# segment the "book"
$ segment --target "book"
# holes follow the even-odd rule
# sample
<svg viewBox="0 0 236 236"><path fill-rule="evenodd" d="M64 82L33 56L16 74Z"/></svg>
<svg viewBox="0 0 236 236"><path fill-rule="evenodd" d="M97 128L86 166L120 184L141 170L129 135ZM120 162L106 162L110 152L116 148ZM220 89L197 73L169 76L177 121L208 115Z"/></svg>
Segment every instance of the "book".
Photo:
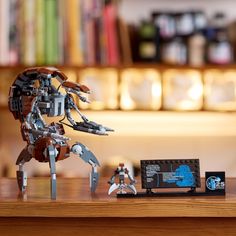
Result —
<svg viewBox="0 0 236 236"><path fill-rule="evenodd" d="M80 35L81 19L81 1L77 0L70 0L66 2L65 8L67 20L67 30L68 28L67 35L67 40L68 59L68 63L72 65L81 65L83 62L83 56L81 48L81 39Z"/></svg>
<svg viewBox="0 0 236 236"><path fill-rule="evenodd" d="M115 3L111 2L111 3L106 4L103 10L104 25L105 37L105 41L107 49L107 64L113 65L117 65L120 61L120 58L118 46L118 39L116 23L117 17L117 8Z"/></svg>
<svg viewBox="0 0 236 236"><path fill-rule="evenodd" d="M120 55L121 58L119 59L125 64L132 64L132 58L130 41L128 25L127 24L120 16L117 20L118 36L119 47Z"/></svg>
<svg viewBox="0 0 236 236"><path fill-rule="evenodd" d="M9 25L9 64L12 65L16 65L19 61L19 29L18 25L19 11L19 1L17 0L9 0L10 6L9 12L10 16Z"/></svg>
<svg viewBox="0 0 236 236"><path fill-rule="evenodd" d="M35 51L36 63L37 65L41 65L44 64L45 60L45 42L44 44L45 36L45 0L36 0L35 3L36 6L35 19L36 28L35 33Z"/></svg>
<svg viewBox="0 0 236 236"><path fill-rule="evenodd" d="M58 64L65 64L68 58L67 55L69 55L65 52L67 52L67 39L66 35L67 35L66 25L66 21L65 6L66 2L63 0L58 0L57 4L58 10Z"/></svg>
<svg viewBox="0 0 236 236"><path fill-rule="evenodd" d="M53 65L58 64L58 24L57 5L57 1L55 0L45 0L44 6L45 16L45 40L44 38L45 46L45 63ZM67 2L71 2L73 0L71 0Z"/></svg>
<svg viewBox="0 0 236 236"><path fill-rule="evenodd" d="M103 28L102 13L103 5L103 1L99 0L94 0L94 6L93 10L95 13L93 18L94 24L94 38L95 56L95 62L101 64L103 55L102 52L102 32Z"/></svg>
<svg viewBox="0 0 236 236"><path fill-rule="evenodd" d="M93 14L90 14L93 12L94 6L94 0L85 0L87 1L83 1L83 21L84 29L83 27L84 33L84 55L85 63L89 65L94 65L96 62L96 57L95 38L95 22Z"/></svg>
<svg viewBox="0 0 236 236"><path fill-rule="evenodd" d="M5 65L9 64L9 34L10 16L10 1L2 0L0 0L0 65Z"/></svg>
<svg viewBox="0 0 236 236"><path fill-rule="evenodd" d="M36 61L35 58L35 1L29 0L24 0L23 2L22 0L21 16L23 23L22 30L23 42L22 40L23 51L22 60L23 64L28 65L34 65Z"/></svg>

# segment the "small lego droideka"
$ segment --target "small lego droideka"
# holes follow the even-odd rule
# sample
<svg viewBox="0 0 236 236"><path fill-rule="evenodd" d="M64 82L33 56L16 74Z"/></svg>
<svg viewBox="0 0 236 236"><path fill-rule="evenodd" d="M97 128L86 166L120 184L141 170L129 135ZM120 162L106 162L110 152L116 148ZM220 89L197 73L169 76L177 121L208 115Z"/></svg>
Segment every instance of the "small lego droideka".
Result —
<svg viewBox="0 0 236 236"><path fill-rule="evenodd" d="M124 164L122 163L121 162L115 171L114 174L108 182L111 185L108 192L108 195L110 195L113 191L118 189L119 191L118 190L117 194L125 194L126 192L125 193L124 189L128 189L132 191L134 194L138 194L137 193L136 189L134 185L136 182L136 181L129 173L128 169L124 167ZM125 175L127 175L130 181L130 184L126 184L125 181ZM119 176L119 182L117 185L115 182L115 178L118 174Z"/></svg>
<svg viewBox="0 0 236 236"><path fill-rule="evenodd" d="M55 68L49 68L39 67L37 68L31 68L27 69L18 75L15 80L10 89L9 98L9 109L13 114L14 118L20 120L21 124L21 131L23 139L27 144L20 154L16 162L19 167L17 174L18 185L21 192L26 191L27 181L27 175L23 168L24 164L34 158L40 162L49 162L51 178L51 198L56 200L56 161L62 160L69 157L71 152L75 154L92 167L92 171L90 175L90 188L93 193L97 186L99 176L97 170L99 163L97 159L94 155L87 147L80 143L76 143L70 147L68 143L69 138L64 136L65 132L62 124L69 126L75 130L100 135L107 135L107 131L114 131L108 128L89 120L81 113L76 104L72 95L76 95L82 102L89 102L81 93L90 93L89 87L72 82L67 81L67 76ZM48 125L43 118L43 114L49 117L65 116L57 123L53 122ZM84 121L78 122L72 118L71 109L75 110ZM58 89L51 83L55 78L59 83ZM62 122L66 117L70 124ZM64 89L65 93L61 93L59 89Z"/></svg>

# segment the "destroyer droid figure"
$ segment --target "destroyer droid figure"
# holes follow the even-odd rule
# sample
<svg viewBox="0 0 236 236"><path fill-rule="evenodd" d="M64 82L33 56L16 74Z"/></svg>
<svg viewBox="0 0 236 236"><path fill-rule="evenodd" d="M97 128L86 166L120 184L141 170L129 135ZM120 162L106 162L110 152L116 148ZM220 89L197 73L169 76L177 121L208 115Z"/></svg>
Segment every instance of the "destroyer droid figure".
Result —
<svg viewBox="0 0 236 236"><path fill-rule="evenodd" d="M67 77L61 72L55 68L46 68L40 67L27 69L18 75L15 80L10 89L9 98L9 109L13 114L14 118L19 120L21 124L21 132L23 139L27 144L20 154L16 162L19 167L17 174L17 180L20 191L25 192L27 184L27 175L23 168L24 164L34 158L40 162L49 162L51 178L51 198L56 200L56 162L69 157L71 152L75 154L87 163L91 164L92 170L90 176L90 187L92 192L95 191L98 181L98 177L97 167L99 163L95 156L87 147L80 143L76 143L70 147L68 143L69 138L64 136L65 132L62 123L76 130L99 135L107 135L107 131L114 131L96 123L88 120L79 110L73 98L72 94L77 96L82 102L89 102L82 94L91 92L86 86L67 81ZM48 125L43 118L43 114L49 117L64 116L58 123L53 122ZM72 109L76 111L83 121L78 122L73 119L71 112ZM57 80L60 83L57 89L53 84L53 80ZM69 124L62 121L66 119L69 121ZM60 92L63 88L65 93Z"/></svg>
<svg viewBox="0 0 236 236"><path fill-rule="evenodd" d="M134 185L136 182L134 178L130 175L128 169L124 167L124 164L122 163L121 162L115 171L114 174L108 182L111 185L108 192L108 195L110 195L113 191L118 189L117 195L118 194L125 194L126 192L125 193L124 189L128 189L132 191L134 194L138 194L137 193L136 189ZM126 184L125 181L125 175L127 175L130 181L130 184ZM115 178L118 174L119 176L119 184L115 183Z"/></svg>

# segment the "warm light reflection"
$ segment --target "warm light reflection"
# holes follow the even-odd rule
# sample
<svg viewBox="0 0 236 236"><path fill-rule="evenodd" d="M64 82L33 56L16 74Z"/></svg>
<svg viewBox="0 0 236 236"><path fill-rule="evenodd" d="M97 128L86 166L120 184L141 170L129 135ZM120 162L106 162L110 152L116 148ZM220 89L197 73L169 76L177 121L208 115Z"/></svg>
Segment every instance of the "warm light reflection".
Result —
<svg viewBox="0 0 236 236"><path fill-rule="evenodd" d="M89 87L92 93L87 96L86 96L91 103L89 104L81 102L80 103L80 107L84 109L100 110L107 109L117 109L118 107L118 75L117 70L108 68L102 69L93 68L90 68L82 70L81 71L79 75L79 82Z"/></svg>
<svg viewBox="0 0 236 236"><path fill-rule="evenodd" d="M121 97L121 103L120 101L121 105L121 108L125 110L130 110L135 109L135 104L130 97L128 91L124 91Z"/></svg>
<svg viewBox="0 0 236 236"><path fill-rule="evenodd" d="M191 70L187 69L183 70L168 69L163 74L163 105L164 109L171 110L201 110L203 103L203 85L200 72L196 70Z"/></svg>
<svg viewBox="0 0 236 236"><path fill-rule="evenodd" d="M203 86L199 84L197 84L195 85L188 90L188 92L187 92L189 97L193 100L197 100L202 97L203 93Z"/></svg>
<svg viewBox="0 0 236 236"><path fill-rule="evenodd" d="M208 70L204 73L204 77L205 91L204 89L205 101L204 108L210 110L228 111L232 111L236 110L236 70L228 70L224 71L215 69L210 69L212 70Z"/></svg>
<svg viewBox="0 0 236 236"><path fill-rule="evenodd" d="M133 69L124 69L121 73L120 97L120 106L123 110L144 109L158 110L161 106L161 92L162 94L161 86L161 82L160 75L158 71L154 69Z"/></svg>

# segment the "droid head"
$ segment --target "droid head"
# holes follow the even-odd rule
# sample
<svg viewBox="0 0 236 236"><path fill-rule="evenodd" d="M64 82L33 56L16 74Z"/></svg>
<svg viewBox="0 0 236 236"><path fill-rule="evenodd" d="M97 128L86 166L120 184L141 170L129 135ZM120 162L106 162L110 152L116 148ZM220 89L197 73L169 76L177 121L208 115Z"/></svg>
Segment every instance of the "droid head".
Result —
<svg viewBox="0 0 236 236"><path fill-rule="evenodd" d="M124 167L124 163L119 163L119 167L123 168Z"/></svg>

